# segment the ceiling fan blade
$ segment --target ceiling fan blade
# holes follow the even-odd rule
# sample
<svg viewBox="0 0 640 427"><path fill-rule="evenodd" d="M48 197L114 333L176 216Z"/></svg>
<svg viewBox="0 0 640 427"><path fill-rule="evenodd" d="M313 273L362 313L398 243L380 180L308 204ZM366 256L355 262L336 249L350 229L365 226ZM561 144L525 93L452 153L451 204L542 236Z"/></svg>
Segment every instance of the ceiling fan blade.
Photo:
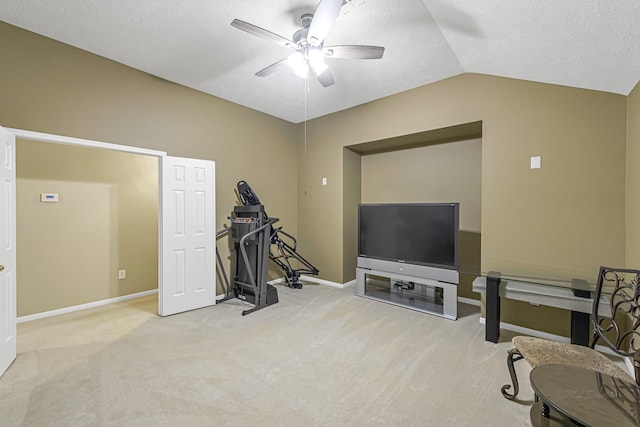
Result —
<svg viewBox="0 0 640 427"><path fill-rule="evenodd" d="M356 45L342 45L340 46L331 46L323 48L323 52L326 57L338 59L377 59L382 58L385 48L378 46Z"/></svg>
<svg viewBox="0 0 640 427"><path fill-rule="evenodd" d="M315 11L309 30L307 37L309 43L313 46L320 46L333 26L338 16L344 0L321 0Z"/></svg>
<svg viewBox="0 0 640 427"><path fill-rule="evenodd" d="M234 19L231 23L232 26L253 35L266 40L273 41L283 46L295 49L296 47L294 42L281 36L262 28L249 23L238 19Z"/></svg>
<svg viewBox="0 0 640 427"><path fill-rule="evenodd" d="M283 59L283 60L277 62L270 65L259 71L255 74L257 76L264 77L269 75L273 73L286 64L287 59Z"/></svg>
<svg viewBox="0 0 640 427"><path fill-rule="evenodd" d="M321 74L317 74L313 68L312 66L312 68L313 72L318 80L322 85L325 88L330 86L334 84L336 82L335 81L329 69L325 69Z"/></svg>

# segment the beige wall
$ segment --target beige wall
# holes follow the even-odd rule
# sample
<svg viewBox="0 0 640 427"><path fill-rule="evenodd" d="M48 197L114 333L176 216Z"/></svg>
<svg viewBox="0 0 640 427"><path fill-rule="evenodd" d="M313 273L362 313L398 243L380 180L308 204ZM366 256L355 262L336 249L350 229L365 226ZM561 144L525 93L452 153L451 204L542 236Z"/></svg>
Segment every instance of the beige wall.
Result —
<svg viewBox="0 0 640 427"><path fill-rule="evenodd" d="M570 279L575 277L593 280L600 264L620 265L624 262L625 214L625 161L626 129L626 96L482 75L465 74L311 121L307 126L306 157L311 160L307 169L300 169L299 182L308 182L307 197L300 195L298 204L301 245L309 249L308 259L320 258L319 268L325 279L343 281L343 256L332 249L342 241L342 147L481 120L483 124L482 171L482 250L481 267L484 272L494 269L512 274ZM504 321L568 335L568 321L564 313L551 315L542 309L508 303L503 306ZM529 158L535 155L542 155L542 169L529 170ZM320 176L327 176L331 185L320 188Z"/></svg>
<svg viewBox="0 0 640 427"><path fill-rule="evenodd" d="M627 228L626 239L626 266L629 268L640 268L640 151L640 84L638 84L628 97L627 103L628 107L627 114L628 137L627 148L626 168L627 172L626 201L626 224Z"/></svg>
<svg viewBox="0 0 640 427"><path fill-rule="evenodd" d="M481 196L482 140L474 140L453 142L409 149L362 156L362 203L408 203L431 202L460 202L460 230L481 232Z"/></svg>
<svg viewBox="0 0 640 427"><path fill-rule="evenodd" d="M297 227L296 191L297 187L296 153L299 135L297 127L290 123L221 99L158 78L104 58L0 22L0 53L3 59L0 69L0 84L2 99L0 106L0 126L10 127L165 151L170 155L215 160L216 166L217 229L222 227L236 202L234 190L237 182L243 179L253 186L271 215L279 217L285 228L295 234Z"/></svg>
<svg viewBox="0 0 640 427"><path fill-rule="evenodd" d="M300 135L298 126L241 106L158 78L104 58L0 22L0 100L0 126L88 139L164 151L170 155L214 160L216 164L216 229L221 229L236 202L235 185L240 180L246 180L255 190L271 215L280 218L280 223L290 234L297 235L297 147ZM228 248L223 241L220 245L223 258L228 261ZM281 276L281 272L271 269L270 277Z"/></svg>
<svg viewBox="0 0 640 427"><path fill-rule="evenodd" d="M480 262L482 139L473 139L425 146L375 154L363 155L361 159L362 189L362 203L389 203L460 202L460 263L462 274L457 294L464 297L478 299L478 294L472 292L471 283L474 277L463 273L478 273ZM345 230L353 227L345 223Z"/></svg>
<svg viewBox="0 0 640 427"><path fill-rule="evenodd" d="M343 281L347 282L355 279L355 273L357 265L357 257L352 255L358 251L357 215L358 213L358 205L362 199L362 187L361 156L349 149L343 148L343 155L344 162L343 175L343 243L342 247L343 265Z"/></svg>
<svg viewBox="0 0 640 427"><path fill-rule="evenodd" d="M19 277L17 289L18 316L22 316L144 291L158 288L158 158L119 152L18 140L16 157L17 175L17 254ZM42 192L59 194L59 203L42 203L39 198ZM126 269L127 278L119 281L117 274L119 269Z"/></svg>

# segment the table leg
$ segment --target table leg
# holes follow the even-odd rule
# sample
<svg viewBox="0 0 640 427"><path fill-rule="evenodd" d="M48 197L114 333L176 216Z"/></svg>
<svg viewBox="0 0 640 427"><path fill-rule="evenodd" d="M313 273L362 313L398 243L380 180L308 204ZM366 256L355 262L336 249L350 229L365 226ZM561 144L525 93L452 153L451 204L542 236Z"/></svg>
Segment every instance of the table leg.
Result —
<svg viewBox="0 0 640 427"><path fill-rule="evenodd" d="M573 311L571 313L571 343L584 346L589 346L589 342L590 338L589 333L590 317L589 313L585 313ZM579 279L572 279L572 289L574 296L584 298L591 298L591 290L589 285L586 281Z"/></svg>
<svg viewBox="0 0 640 427"><path fill-rule="evenodd" d="M589 333L590 315L587 313L572 311L571 314L571 344L575 344L583 346L589 346Z"/></svg>
<svg viewBox="0 0 640 427"><path fill-rule="evenodd" d="M541 409L541 415L546 418L549 418L549 406L544 402L542 402Z"/></svg>
<svg viewBox="0 0 640 427"><path fill-rule="evenodd" d="M500 302L499 289L501 273L493 272L489 272L486 281L486 294L485 333L485 340L490 342L497 343L499 339L500 331Z"/></svg>

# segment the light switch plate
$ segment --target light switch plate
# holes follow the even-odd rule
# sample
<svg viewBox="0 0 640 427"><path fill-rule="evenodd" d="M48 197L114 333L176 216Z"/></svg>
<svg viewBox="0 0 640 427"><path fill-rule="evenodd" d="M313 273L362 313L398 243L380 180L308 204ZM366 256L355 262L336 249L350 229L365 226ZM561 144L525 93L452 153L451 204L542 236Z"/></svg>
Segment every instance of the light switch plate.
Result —
<svg viewBox="0 0 640 427"><path fill-rule="evenodd" d="M539 156L532 156L531 158L530 165L531 169L536 169L541 168L541 157Z"/></svg>

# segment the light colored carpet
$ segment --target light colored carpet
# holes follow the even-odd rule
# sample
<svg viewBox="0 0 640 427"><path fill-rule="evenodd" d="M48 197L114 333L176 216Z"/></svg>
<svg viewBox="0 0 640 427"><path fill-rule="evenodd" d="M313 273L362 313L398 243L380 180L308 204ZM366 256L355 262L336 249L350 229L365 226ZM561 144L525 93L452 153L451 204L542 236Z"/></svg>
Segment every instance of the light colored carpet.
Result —
<svg viewBox="0 0 640 427"><path fill-rule="evenodd" d="M461 318L453 321L355 296L352 288L341 289L307 283L301 291L278 286L280 303L243 317L241 301L233 300L207 308L164 318L157 316L156 295L18 325L18 358L0 380L0 426L392 426L529 426L529 405L534 397L528 382L529 366L523 361L517 364L524 403L510 402L502 397L499 388L509 380L505 359L512 335L503 331L500 344L486 343L477 307L460 304Z"/></svg>

